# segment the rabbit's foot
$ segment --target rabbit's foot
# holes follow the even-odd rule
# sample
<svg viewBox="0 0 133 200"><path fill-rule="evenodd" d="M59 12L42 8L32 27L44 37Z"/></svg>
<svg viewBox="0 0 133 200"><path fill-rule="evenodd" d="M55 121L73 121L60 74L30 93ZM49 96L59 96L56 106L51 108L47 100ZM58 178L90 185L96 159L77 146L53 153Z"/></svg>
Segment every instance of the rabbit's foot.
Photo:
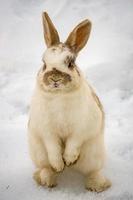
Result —
<svg viewBox="0 0 133 200"><path fill-rule="evenodd" d="M86 183L86 189L87 189L94 192L101 192L109 188L110 186L111 188L111 184L110 180L109 180L102 175L98 173L91 173L88 177Z"/></svg>
<svg viewBox="0 0 133 200"><path fill-rule="evenodd" d="M45 168L41 169L35 172L33 176L34 179L38 185L46 186L49 187L53 187L57 185L56 179L56 175L54 171L50 168Z"/></svg>

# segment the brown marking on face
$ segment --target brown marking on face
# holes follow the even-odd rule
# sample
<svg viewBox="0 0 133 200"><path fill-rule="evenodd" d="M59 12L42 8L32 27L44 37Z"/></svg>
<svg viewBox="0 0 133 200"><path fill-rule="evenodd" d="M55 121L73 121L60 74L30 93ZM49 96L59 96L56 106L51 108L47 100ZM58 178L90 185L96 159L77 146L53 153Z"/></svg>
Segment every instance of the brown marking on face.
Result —
<svg viewBox="0 0 133 200"><path fill-rule="evenodd" d="M75 66L74 60L75 62L75 57L73 56L67 56L65 60L64 61L65 65L67 65L67 67L71 70L73 70Z"/></svg>
<svg viewBox="0 0 133 200"><path fill-rule="evenodd" d="M67 48L68 48L66 44L65 46L65 43L60 42L58 45L58 48L62 51L63 51Z"/></svg>
<svg viewBox="0 0 133 200"><path fill-rule="evenodd" d="M64 72L62 72L58 70L55 68L54 67L52 71L49 71L44 74L44 78L43 79L46 85L49 85L50 83L50 78L54 80L61 80L61 83L65 85L69 82L71 81L71 76L68 74Z"/></svg>
<svg viewBox="0 0 133 200"><path fill-rule="evenodd" d="M66 65L67 63L68 68L71 70L75 69L78 75L80 76L79 70L78 70L76 65L74 61L75 61L75 58L68 56L67 56L65 61L64 61Z"/></svg>
<svg viewBox="0 0 133 200"><path fill-rule="evenodd" d="M67 66L71 61L71 60L70 56L67 56L64 61L64 62Z"/></svg>
<svg viewBox="0 0 133 200"><path fill-rule="evenodd" d="M65 49L69 47L64 43L58 42L60 43L56 44L52 47L52 51L57 51L55 50L60 49L61 52L65 50ZM70 51L70 48L69 49Z"/></svg>
<svg viewBox="0 0 133 200"><path fill-rule="evenodd" d="M67 56L64 62L68 67L71 71L72 70L75 69L78 75L80 76L79 70L78 70L76 65L74 61L75 61L75 57L71 56Z"/></svg>

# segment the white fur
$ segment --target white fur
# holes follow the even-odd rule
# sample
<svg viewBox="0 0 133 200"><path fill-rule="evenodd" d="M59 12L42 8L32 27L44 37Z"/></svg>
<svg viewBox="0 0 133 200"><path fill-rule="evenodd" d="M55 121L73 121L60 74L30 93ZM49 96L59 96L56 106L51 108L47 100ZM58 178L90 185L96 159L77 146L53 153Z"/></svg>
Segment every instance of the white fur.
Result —
<svg viewBox="0 0 133 200"><path fill-rule="evenodd" d="M28 126L30 154L32 159L38 170L34 174L34 178L39 184L51 187L56 185L56 174L64 169L64 166L73 164L73 168L83 173L86 177L86 188L90 190L99 192L107 189L110 185L110 183L100 172L104 164L105 149L104 148L104 114L101 103L91 87L88 84L74 62L78 52L84 47L89 37L91 28L91 23L89 20L85 20L75 27L73 31L69 35L65 43L60 43L59 35L48 15L45 11L43 15L44 37L48 48L43 55L43 62L45 63L37 75L37 81L36 86L32 100L30 110L30 117Z"/></svg>
<svg viewBox="0 0 133 200"><path fill-rule="evenodd" d="M63 170L65 165L73 164L72 167L77 170L86 175L86 187L91 190L99 192L104 190L110 186L110 183L100 172L103 167L105 158L104 135L104 113L100 102L92 89L88 84L80 70L76 67L69 69L66 59L70 57L75 61L76 54L70 50L67 46L61 43L50 47L44 52L43 59L46 65L46 69L41 69L37 77L37 82L31 104L28 130L29 136L29 144L31 157L38 170L34 175L35 180L42 185L52 186L56 185L56 172L59 172ZM65 74L67 73L71 78L71 80L65 83L61 80L58 88L54 88L53 82L47 85L44 80L44 74L51 71L55 68ZM83 34L83 43L82 40L76 40L71 33L69 40L68 39L70 45L70 37L72 41L77 41L77 45L79 45L79 49L85 45L88 37ZM76 28L73 33L75 37L78 35L75 31L80 29L80 27L88 27L89 22L90 21L86 20ZM46 21L51 24L46 13L45 16L44 25L47 30L48 27ZM46 33L46 41L49 45L49 39L52 39L51 35L47 35L49 32L49 28ZM58 38L56 34L54 38ZM55 31L51 34L57 33ZM90 29L86 28L86 31Z"/></svg>
<svg viewBox="0 0 133 200"><path fill-rule="evenodd" d="M104 114L101 107L98 104L92 93L94 93L84 78L81 73L79 78L80 82L77 88L71 91L67 92L60 91L56 93L46 92L40 86L39 82L40 76L38 81L34 93L30 109L29 132L29 143L31 156L36 166L40 170L35 175L35 179L42 184L45 182L47 186L56 184L55 177L53 174L55 174L51 167L58 172L63 170L64 166L63 158L68 166L73 163L77 160L77 163L73 165L73 168L77 169L88 177L92 176L91 182L89 182L87 178L86 187L92 190L101 191L105 189L110 186L110 182L101 175L99 175L99 172L102 168L104 164L105 149L104 148ZM50 70L54 65L63 67L63 60L70 52L67 50L63 52L59 51L54 52L50 49L45 52L44 57L45 61L49 67L48 70ZM48 171L46 182L44 180L44 176L42 171ZM67 71L64 66L62 71ZM62 141L63 143L66 146L62 146ZM47 180L50 181L47 185ZM54 56L51 54L55 54Z"/></svg>
<svg viewBox="0 0 133 200"><path fill-rule="evenodd" d="M62 47L62 44L60 44L60 46L59 44L57 48L56 46L48 48L45 52L43 56L43 60L49 65L56 65L56 67L58 66L62 66L60 67L64 66L64 60L66 57L67 56L73 56L73 55L67 47Z"/></svg>

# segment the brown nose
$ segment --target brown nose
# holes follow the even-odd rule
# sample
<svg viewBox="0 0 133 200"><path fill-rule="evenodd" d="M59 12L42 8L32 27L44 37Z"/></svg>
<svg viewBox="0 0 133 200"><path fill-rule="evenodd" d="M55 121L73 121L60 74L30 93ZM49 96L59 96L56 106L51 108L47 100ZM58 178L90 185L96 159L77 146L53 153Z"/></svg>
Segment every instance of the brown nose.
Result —
<svg viewBox="0 0 133 200"><path fill-rule="evenodd" d="M50 77L49 76L49 80L50 80L54 82L58 82L62 80L61 78L54 76Z"/></svg>
<svg viewBox="0 0 133 200"><path fill-rule="evenodd" d="M58 70L55 68L54 67L52 71L49 71L44 74L44 78L43 79L46 85L49 85L52 81L54 83L61 82L65 85L72 80L70 75L64 72L62 72Z"/></svg>

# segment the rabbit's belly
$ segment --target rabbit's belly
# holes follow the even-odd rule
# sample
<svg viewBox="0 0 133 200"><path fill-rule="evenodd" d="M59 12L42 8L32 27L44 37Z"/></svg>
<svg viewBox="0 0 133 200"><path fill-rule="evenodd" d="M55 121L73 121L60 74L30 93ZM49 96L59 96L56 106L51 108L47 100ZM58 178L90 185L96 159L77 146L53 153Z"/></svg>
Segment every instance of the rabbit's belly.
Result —
<svg viewBox="0 0 133 200"><path fill-rule="evenodd" d="M71 134L76 134L83 133L87 132L84 130L88 130L88 124L89 126L88 118L90 118L86 116L87 114L88 113L84 113L79 109L81 108L72 109L72 108L68 110L59 110L58 108L58 112L53 113L49 115L48 114L49 125L49 129L50 129L56 133L60 138L64 139L70 135Z"/></svg>
<svg viewBox="0 0 133 200"><path fill-rule="evenodd" d="M85 107L79 106L70 106L69 109L62 109L61 107L57 107L57 111L55 108L54 112L48 112L47 118L49 122L49 129L51 129L53 131L63 139L64 139L70 135L72 134L81 135L81 133L84 138L90 138L90 137L95 135L100 128L102 122L101 113L99 112L94 111L94 109L90 110L89 110L86 105L86 108L84 103L83 106Z"/></svg>
<svg viewBox="0 0 133 200"><path fill-rule="evenodd" d="M71 117L68 118L68 115L64 112L65 113L61 112L57 112L59 113L56 113L53 115L49 117L49 128L53 130L55 133L56 131L56 134L60 136L62 139L65 138L74 131L74 129L75 119L71 120Z"/></svg>

